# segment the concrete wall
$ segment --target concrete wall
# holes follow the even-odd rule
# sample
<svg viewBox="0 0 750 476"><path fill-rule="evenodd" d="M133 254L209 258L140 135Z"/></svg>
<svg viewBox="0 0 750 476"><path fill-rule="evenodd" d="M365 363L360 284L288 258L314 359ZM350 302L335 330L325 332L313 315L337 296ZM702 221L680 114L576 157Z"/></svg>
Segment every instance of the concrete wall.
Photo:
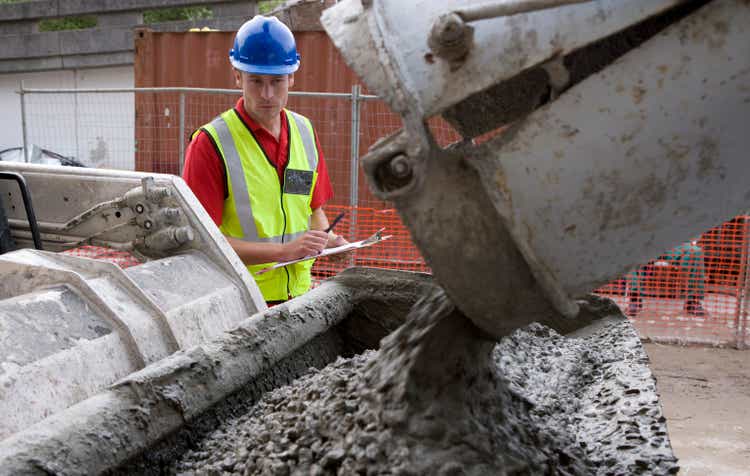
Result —
<svg viewBox="0 0 750 476"><path fill-rule="evenodd" d="M204 6L212 11L213 19L159 23L148 26L156 30L183 31L193 27L205 27L234 30L258 10L255 0L32 0L20 3L0 4L0 35L3 45L0 49L0 127L0 150L23 145L20 100L17 92L21 80L25 80L25 88L133 88L134 28L143 25L143 11L167 7ZM134 139L135 107L132 92L102 95L84 94L28 94L26 114L29 144L34 144L77 159L88 165L127 169L133 169L136 143ZM60 18L80 15L96 16L97 24L93 28L63 31L40 31L39 21L46 18Z"/></svg>
<svg viewBox="0 0 750 476"><path fill-rule="evenodd" d="M257 2L250 0L35 0L21 3L0 4L0 34L3 40L3 47L0 51L0 73L117 66L133 64L133 28L143 26L143 11L168 7L200 6L211 10L213 17L209 19L156 23L148 26L157 31L184 31L194 26L233 31L257 12ZM57 17L61 18L82 15L96 17L96 27L82 29L61 31L39 31L39 20Z"/></svg>
<svg viewBox="0 0 750 476"><path fill-rule="evenodd" d="M132 170L134 166L134 102L132 92L101 95L87 94L30 94L26 96L26 116L29 142L67 156L73 156L88 165L113 167ZM17 92L22 79L26 88L132 88L134 84L133 66L119 66L103 68L79 69L11 74L0 74L0 110L4 111L0 116L0 150L23 145L20 98Z"/></svg>

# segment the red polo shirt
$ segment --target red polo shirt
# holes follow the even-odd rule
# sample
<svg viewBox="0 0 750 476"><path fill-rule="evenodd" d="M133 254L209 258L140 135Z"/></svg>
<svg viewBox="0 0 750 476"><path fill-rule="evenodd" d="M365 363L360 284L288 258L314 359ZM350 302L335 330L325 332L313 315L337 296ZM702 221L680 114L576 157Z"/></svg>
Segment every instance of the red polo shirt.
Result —
<svg viewBox="0 0 750 476"><path fill-rule="evenodd" d="M224 203L228 193L225 165L206 132L202 131L189 143L186 153L183 178L216 224L221 226ZM288 122L285 113L281 112L281 129L278 140L268 131L250 118L244 107L244 99L240 98L234 108L244 123L251 131L268 158L276 168L280 182L289 159L288 154L289 148L288 144L289 130ZM312 197L311 208L314 210L322 206L334 196L322 150L316 134L315 138L319 158L317 167L318 177Z"/></svg>

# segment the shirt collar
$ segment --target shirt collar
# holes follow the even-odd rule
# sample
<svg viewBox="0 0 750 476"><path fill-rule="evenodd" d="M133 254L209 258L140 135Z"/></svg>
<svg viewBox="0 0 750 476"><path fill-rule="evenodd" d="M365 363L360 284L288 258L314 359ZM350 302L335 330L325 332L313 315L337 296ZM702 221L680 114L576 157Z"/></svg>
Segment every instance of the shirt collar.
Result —
<svg viewBox="0 0 750 476"><path fill-rule="evenodd" d="M264 130L262 126L252 119L247 113L244 107L244 98L240 97L235 106L235 109L242 119L253 132ZM284 110L280 111L282 132L284 130L286 121L285 122L285 117Z"/></svg>

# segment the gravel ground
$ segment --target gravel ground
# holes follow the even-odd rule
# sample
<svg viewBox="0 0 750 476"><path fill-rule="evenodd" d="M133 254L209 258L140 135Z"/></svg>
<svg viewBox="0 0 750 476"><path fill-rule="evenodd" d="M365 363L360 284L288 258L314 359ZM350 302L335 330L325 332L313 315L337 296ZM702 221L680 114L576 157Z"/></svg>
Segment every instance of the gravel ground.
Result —
<svg viewBox="0 0 750 476"><path fill-rule="evenodd" d="M644 346L650 358L668 425L673 450L680 459L681 476L750 476L750 379L750 351L698 346L682 346L648 343Z"/></svg>

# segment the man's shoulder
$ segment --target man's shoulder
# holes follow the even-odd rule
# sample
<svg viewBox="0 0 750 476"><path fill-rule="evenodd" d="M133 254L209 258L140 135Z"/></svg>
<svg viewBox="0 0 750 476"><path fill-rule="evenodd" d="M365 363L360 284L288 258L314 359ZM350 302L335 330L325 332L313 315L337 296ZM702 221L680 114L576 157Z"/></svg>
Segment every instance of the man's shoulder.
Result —
<svg viewBox="0 0 750 476"><path fill-rule="evenodd" d="M194 143L210 143L211 139L210 135L205 128L205 124L197 129L191 134L191 138L190 140L191 144Z"/></svg>
<svg viewBox="0 0 750 476"><path fill-rule="evenodd" d="M206 128L212 127L217 121L224 120L226 121L229 117L235 116L240 117L236 107L232 107L216 115L209 120L205 122L197 129L191 134L191 137L196 137L199 132L206 132Z"/></svg>
<svg viewBox="0 0 750 476"><path fill-rule="evenodd" d="M191 159L203 161L208 160L219 160L219 151L214 139L209 132L202 127L193 132L186 154L186 161Z"/></svg>

